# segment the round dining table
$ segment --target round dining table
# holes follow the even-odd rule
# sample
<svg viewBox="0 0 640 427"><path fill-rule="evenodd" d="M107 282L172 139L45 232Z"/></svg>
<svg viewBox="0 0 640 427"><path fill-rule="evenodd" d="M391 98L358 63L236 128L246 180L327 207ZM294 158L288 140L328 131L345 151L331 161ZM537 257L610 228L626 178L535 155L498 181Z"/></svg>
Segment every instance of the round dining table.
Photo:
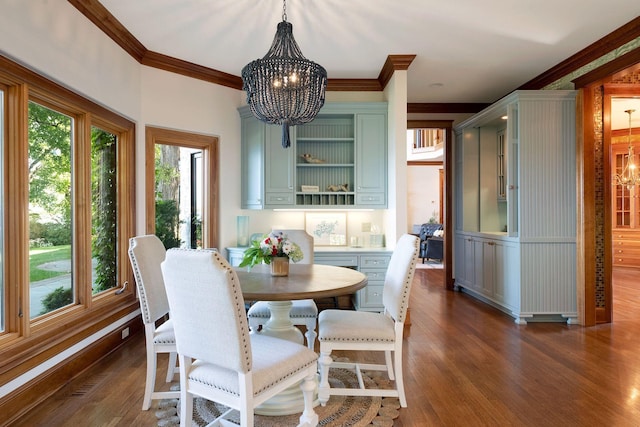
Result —
<svg viewBox="0 0 640 427"><path fill-rule="evenodd" d="M293 325L289 316L292 300L325 298L352 294L367 285L367 275L350 268L316 264L299 264L291 263L289 267L289 274L285 276L271 276L269 265L260 264L248 269L235 267L245 301L267 301L272 316L259 333L286 339L303 344L304 338L300 330Z"/></svg>
<svg viewBox="0 0 640 427"><path fill-rule="evenodd" d="M235 267L245 301L266 301L270 309L271 317L260 331L253 331L253 333L277 337L303 344L304 339L301 331L293 325L289 316L293 300L332 297L352 294L367 285L367 276L360 272L344 267L314 264L299 264L291 263L288 276L271 276L269 265L257 265L249 269L239 267ZM301 412L304 408L304 399L299 386L293 386L257 407L254 413L262 415L287 415ZM319 404L316 394L314 405Z"/></svg>

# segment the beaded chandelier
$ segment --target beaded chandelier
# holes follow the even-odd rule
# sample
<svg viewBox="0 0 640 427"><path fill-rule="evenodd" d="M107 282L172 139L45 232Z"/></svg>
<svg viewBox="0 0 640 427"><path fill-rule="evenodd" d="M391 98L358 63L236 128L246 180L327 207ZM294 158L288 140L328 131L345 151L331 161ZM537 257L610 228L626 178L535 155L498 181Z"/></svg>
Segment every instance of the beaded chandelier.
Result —
<svg viewBox="0 0 640 427"><path fill-rule="evenodd" d="M286 10L286 0L283 0L282 22L278 24L275 37L269 50L263 58L252 61L242 69L243 90L247 92L247 102L254 116L262 122L282 125L282 146L287 149L290 145L289 127L309 122L313 120L324 103L327 80L326 70L320 65L309 60L304 57L292 34L292 25L287 21Z"/></svg>

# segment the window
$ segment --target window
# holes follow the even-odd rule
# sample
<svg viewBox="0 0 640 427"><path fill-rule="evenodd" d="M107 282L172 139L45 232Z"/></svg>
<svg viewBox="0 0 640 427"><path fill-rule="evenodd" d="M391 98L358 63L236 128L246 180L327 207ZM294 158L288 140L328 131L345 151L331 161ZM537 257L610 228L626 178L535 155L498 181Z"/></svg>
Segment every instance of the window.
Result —
<svg viewBox="0 0 640 427"><path fill-rule="evenodd" d="M441 159L443 154L444 145L446 141L446 128L417 128L417 129L407 129L407 160L418 160Z"/></svg>
<svg viewBox="0 0 640 427"><path fill-rule="evenodd" d="M152 127L146 127L146 165L155 165L146 169L146 193L147 233L155 233L166 247L208 248L217 247L218 213L217 205L218 185L217 167L218 163L218 141L217 137Z"/></svg>
<svg viewBox="0 0 640 427"><path fill-rule="evenodd" d="M61 113L34 102L29 102L28 111L28 162L27 166L29 195L28 213L29 221L29 317L32 319L73 303L75 298L72 284L71 263L72 244L71 166L72 118Z"/></svg>
<svg viewBox="0 0 640 427"><path fill-rule="evenodd" d="M132 286L124 287L123 283L133 281L127 256L128 238L134 235L134 128L132 122L19 66L0 56L0 155L4 164L11 165L11 174L0 173L0 182L4 196L0 203L4 226L0 232L3 244L0 248L0 289L1 313L0 351L9 356L0 361L0 372L12 371L4 377L16 377L34 365L23 362L53 349L60 351L87 337L87 332L106 325L139 308Z"/></svg>

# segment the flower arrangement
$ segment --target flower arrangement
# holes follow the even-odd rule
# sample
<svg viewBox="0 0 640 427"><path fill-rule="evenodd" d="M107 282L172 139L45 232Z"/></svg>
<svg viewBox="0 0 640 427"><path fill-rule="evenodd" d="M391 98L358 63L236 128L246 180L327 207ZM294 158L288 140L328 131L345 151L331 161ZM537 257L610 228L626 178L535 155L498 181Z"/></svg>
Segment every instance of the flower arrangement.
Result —
<svg viewBox="0 0 640 427"><path fill-rule="evenodd" d="M301 248L295 243L289 240L287 236L282 232L274 232L264 235L261 239L257 239L251 242L250 246L244 253L243 259L239 266L243 267L247 266L252 267L257 264L263 263L270 264L273 257L288 257L292 262L297 262L303 259L303 254Z"/></svg>

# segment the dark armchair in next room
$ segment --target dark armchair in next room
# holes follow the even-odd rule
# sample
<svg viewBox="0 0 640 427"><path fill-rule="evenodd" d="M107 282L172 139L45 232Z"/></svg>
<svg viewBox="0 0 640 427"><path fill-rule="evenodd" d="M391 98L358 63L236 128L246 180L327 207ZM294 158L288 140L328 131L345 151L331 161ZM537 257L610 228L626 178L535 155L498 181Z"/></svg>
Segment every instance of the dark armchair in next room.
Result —
<svg viewBox="0 0 640 427"><path fill-rule="evenodd" d="M438 232L443 229L442 224L436 223L426 223L421 225L420 234L420 251L419 255L424 264L425 259L443 260L443 238L439 236L434 236L434 233L439 234Z"/></svg>

